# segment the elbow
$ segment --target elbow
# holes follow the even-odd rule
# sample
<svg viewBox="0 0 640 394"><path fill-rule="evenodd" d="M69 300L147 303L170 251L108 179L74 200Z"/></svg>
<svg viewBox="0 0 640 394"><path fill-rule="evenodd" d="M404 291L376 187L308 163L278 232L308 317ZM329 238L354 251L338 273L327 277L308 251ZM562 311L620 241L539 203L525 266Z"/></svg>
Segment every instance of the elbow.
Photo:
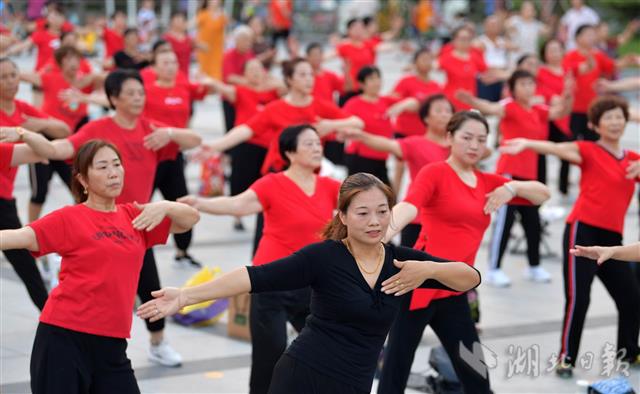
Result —
<svg viewBox="0 0 640 394"><path fill-rule="evenodd" d="M183 150L195 148L201 145L202 143L202 137L194 132L191 131L190 134L180 145L181 150Z"/></svg>
<svg viewBox="0 0 640 394"><path fill-rule="evenodd" d="M540 205L550 199L551 195L550 189L545 185L539 182L535 182L537 183L536 185L539 190L537 191L536 196L531 200L535 200L536 201L531 201L536 205Z"/></svg>

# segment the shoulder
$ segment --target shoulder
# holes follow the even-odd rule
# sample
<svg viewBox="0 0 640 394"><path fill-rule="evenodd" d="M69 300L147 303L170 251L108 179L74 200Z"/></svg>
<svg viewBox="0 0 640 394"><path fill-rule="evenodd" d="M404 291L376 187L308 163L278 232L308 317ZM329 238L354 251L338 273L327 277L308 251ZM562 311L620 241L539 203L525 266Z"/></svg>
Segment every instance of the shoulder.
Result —
<svg viewBox="0 0 640 394"><path fill-rule="evenodd" d="M300 249L297 253L301 254L308 258L321 257L328 262L335 260L333 259L326 258L333 255L339 252L343 242L334 240L324 240L319 242L313 243L304 247Z"/></svg>

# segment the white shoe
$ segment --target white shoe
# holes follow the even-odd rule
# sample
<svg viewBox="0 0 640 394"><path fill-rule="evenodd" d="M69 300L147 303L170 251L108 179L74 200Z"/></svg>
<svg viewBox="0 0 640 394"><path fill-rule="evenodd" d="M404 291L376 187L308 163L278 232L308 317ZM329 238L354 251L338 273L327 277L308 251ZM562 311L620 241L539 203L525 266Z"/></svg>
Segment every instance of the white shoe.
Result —
<svg viewBox="0 0 640 394"><path fill-rule="evenodd" d="M182 362L182 358L180 354L175 351L168 343L165 339L160 344L156 345L150 345L148 353L148 357L150 361L157 363L164 366L171 367L176 367L180 366Z"/></svg>
<svg viewBox="0 0 640 394"><path fill-rule="evenodd" d="M496 269L494 270L490 270L487 274L484 282L494 287L502 288L507 287L511 285L511 281L507 275L500 269Z"/></svg>
<svg viewBox="0 0 640 394"><path fill-rule="evenodd" d="M540 266L536 266L534 267L528 267L525 271L524 278L530 281L540 283L547 283L551 281L551 276L545 269Z"/></svg>

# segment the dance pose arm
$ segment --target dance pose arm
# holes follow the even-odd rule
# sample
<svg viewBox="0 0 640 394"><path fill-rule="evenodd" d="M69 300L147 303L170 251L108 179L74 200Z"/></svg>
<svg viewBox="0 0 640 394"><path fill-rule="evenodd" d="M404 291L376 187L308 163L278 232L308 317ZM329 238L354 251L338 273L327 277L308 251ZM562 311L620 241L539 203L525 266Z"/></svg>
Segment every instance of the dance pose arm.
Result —
<svg viewBox="0 0 640 394"><path fill-rule="evenodd" d="M403 153L399 143L396 140L373 134L367 132L363 130L355 128L348 128L340 130L339 134L342 138L349 139L354 139L359 141L371 148L378 151L391 153L398 158L403 158Z"/></svg>
<svg viewBox="0 0 640 394"><path fill-rule="evenodd" d="M232 103L235 103L236 99L236 86L229 84L225 84L224 82L208 77L201 82L201 83L212 91L216 92L222 96L223 98Z"/></svg>
<svg viewBox="0 0 640 394"><path fill-rule="evenodd" d="M63 138L70 135L71 131L67 124L59 120L52 118L39 118L26 116L26 121L21 124L22 127L32 131L41 133L52 138Z"/></svg>
<svg viewBox="0 0 640 394"><path fill-rule="evenodd" d="M418 211L417 207L409 202L404 201L395 205L392 210L392 219L386 234L384 238L383 237L383 242L388 242L396 235L407 225L416 218Z"/></svg>
<svg viewBox="0 0 640 394"><path fill-rule="evenodd" d="M548 117L551 120L559 119L570 115L572 109L573 103L573 98L575 87L575 81L573 77L569 75L569 76L565 78L564 83L563 91L561 97L555 96L551 99L549 109L549 113Z"/></svg>
<svg viewBox="0 0 640 394"><path fill-rule="evenodd" d="M415 113L419 111L420 104L419 100L413 97L409 97L402 100L392 105L388 108L386 113L387 117L392 118L396 117L404 112L411 112Z"/></svg>
<svg viewBox="0 0 640 394"><path fill-rule="evenodd" d="M608 247L596 246L592 246L588 247L576 245L575 248L570 250L571 253L579 257L585 257L589 259L596 260L599 265L610 259L612 259L632 262L635 261L640 261L640 241L626 246L612 246Z"/></svg>
<svg viewBox="0 0 640 394"><path fill-rule="evenodd" d="M574 142L568 142L556 143L548 141L536 140L532 140L524 138L516 138L504 141L504 145L499 148L499 151L504 154L516 155L526 149L532 150L540 154L551 154L577 165L582 164L582 157L580 153L578 145Z"/></svg>
<svg viewBox="0 0 640 394"><path fill-rule="evenodd" d="M152 125L154 131L144 137L144 144L145 148L156 151L162 148L171 142L177 143L182 151L183 150L194 148L200 145L202 141L200 135L190 129L183 128L163 127L156 127Z"/></svg>
<svg viewBox="0 0 640 394"><path fill-rule="evenodd" d="M170 201L158 201L156 202L142 204L134 203L135 207L141 211L139 215L132 221L133 226L136 230L143 231L151 231L161 223L165 217L169 218L171 221L170 233L184 233L193 227L199 220L200 216L196 209L182 203Z"/></svg>
<svg viewBox="0 0 640 394"><path fill-rule="evenodd" d="M210 143L205 144L203 148L212 150L216 152L223 152L236 146L243 142L248 140L254 135L254 131L244 123L233 128L227 133L222 137Z"/></svg>
<svg viewBox="0 0 640 394"><path fill-rule="evenodd" d="M248 188L247 190L238 195L229 197L227 196L208 198L202 198L197 196L191 195L180 198L177 201L191 206L199 211L215 215L225 215L242 216L262 212L263 208L255 192Z"/></svg>
<svg viewBox="0 0 640 394"><path fill-rule="evenodd" d="M43 136L20 127L0 127L0 143L9 143L24 142L24 144L17 144L14 146L13 153L11 160L11 166L16 166L22 164L41 162L54 154L54 145Z"/></svg>
<svg viewBox="0 0 640 394"><path fill-rule="evenodd" d="M473 95L469 92L464 90L457 90L455 93L455 98L464 103L470 105L481 112L486 115L492 115L501 118L505 116L505 110L503 104L491 102L487 100L481 99Z"/></svg>
<svg viewBox="0 0 640 394"><path fill-rule="evenodd" d="M540 205L549 199L551 194L549 188L541 182L535 181L510 181L495 189L491 192L487 194L487 200L484 209L484 214L490 214L497 211L501 207L516 197L527 200L534 205Z"/></svg>
<svg viewBox="0 0 640 394"><path fill-rule="evenodd" d="M355 116L349 116L351 117L340 119L322 119L315 123L314 125L320 137L324 137L334 131L343 129L348 128L360 128L360 129L364 127L364 122L359 117Z"/></svg>
<svg viewBox="0 0 640 394"><path fill-rule="evenodd" d="M24 72L20 72L20 80L24 82L26 82L32 85L37 87L41 87L42 85L42 79L40 74L36 72L28 72L22 71Z"/></svg>
<svg viewBox="0 0 640 394"><path fill-rule="evenodd" d="M36 252L39 250L39 246L35 232L28 225L19 229L7 230L0 230L0 250L22 249L26 249L30 251Z"/></svg>

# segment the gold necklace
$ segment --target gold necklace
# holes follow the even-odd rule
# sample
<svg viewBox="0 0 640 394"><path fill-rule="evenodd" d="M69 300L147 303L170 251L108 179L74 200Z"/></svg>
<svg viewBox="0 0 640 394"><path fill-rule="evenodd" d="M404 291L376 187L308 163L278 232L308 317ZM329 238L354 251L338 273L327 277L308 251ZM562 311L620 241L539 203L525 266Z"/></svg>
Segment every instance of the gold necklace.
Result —
<svg viewBox="0 0 640 394"><path fill-rule="evenodd" d="M348 239L344 239L343 242L347 248L350 253L353 257L361 271L362 271L366 274L370 274L369 275L373 274L377 272L383 260L384 255L381 250L378 257L378 261L376 267L371 271L367 271L364 267L358 260L352 250L351 247L350 243ZM382 250L383 247L382 244L380 244Z"/></svg>

